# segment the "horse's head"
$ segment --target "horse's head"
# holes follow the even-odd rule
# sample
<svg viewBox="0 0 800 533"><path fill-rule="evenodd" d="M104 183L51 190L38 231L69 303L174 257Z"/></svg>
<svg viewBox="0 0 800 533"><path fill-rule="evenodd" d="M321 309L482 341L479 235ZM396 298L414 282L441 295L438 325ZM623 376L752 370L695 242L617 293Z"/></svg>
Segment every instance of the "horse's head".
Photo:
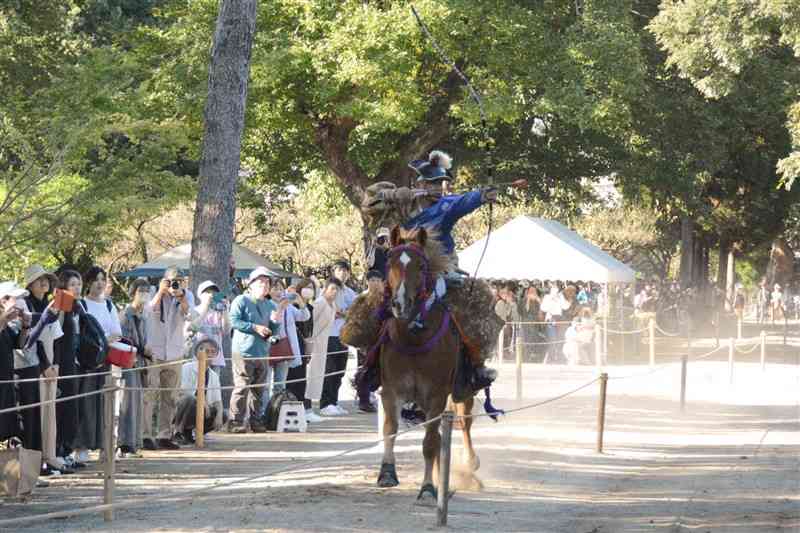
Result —
<svg viewBox="0 0 800 533"><path fill-rule="evenodd" d="M412 230L404 230L396 226L391 233L391 240L392 248L389 253L387 265L387 289L392 313L398 320L405 321L411 320L421 308L433 289L433 280L429 260L424 251L428 236L427 231L423 228Z"/></svg>

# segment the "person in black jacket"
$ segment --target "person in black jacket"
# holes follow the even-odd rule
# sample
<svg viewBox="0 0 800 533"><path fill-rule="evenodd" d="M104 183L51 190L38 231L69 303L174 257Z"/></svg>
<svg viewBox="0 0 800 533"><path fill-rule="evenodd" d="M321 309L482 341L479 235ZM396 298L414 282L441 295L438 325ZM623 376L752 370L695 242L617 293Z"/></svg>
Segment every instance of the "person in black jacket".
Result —
<svg viewBox="0 0 800 533"><path fill-rule="evenodd" d="M23 323L23 314L21 309L16 306L16 298L24 296L28 293L11 282L0 283L0 410L8 409L16 407L17 398L14 384L10 382L14 377L14 350L22 348L27 337L29 324ZM22 435L17 412L0 413L0 441L4 441L12 437L21 437Z"/></svg>
<svg viewBox="0 0 800 533"><path fill-rule="evenodd" d="M80 327L79 312L81 308L76 303L71 312L61 312L58 319L61 325L63 336L56 340L54 346L55 356L60 364L59 372L62 378L58 383L62 398L74 396L78 393L79 379L66 377L78 374L77 354L80 342ZM79 423L78 412L78 400L69 400L56 404L57 436L57 454L64 459L67 465L80 468L87 465L71 457ZM69 269L63 269L58 272L58 288L69 292L77 300L81 297L83 284L81 275L77 271Z"/></svg>

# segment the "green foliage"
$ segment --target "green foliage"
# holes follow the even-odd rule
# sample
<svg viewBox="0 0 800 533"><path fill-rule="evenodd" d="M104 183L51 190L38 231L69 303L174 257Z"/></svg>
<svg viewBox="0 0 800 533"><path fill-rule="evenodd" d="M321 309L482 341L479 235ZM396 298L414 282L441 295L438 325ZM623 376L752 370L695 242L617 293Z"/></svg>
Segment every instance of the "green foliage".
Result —
<svg viewBox="0 0 800 533"><path fill-rule="evenodd" d="M660 43L669 53L667 64L678 68L682 74L690 79L698 89L711 98L727 97L736 92L739 85L746 82L749 73L755 70L771 79L778 81L773 92L761 94L770 99L776 95L798 102L798 84L800 77L800 4L792 0L754 2L747 0L667 0L662 5L662 10L650 25ZM798 113L795 105L789 113L788 128L792 133L793 151L784 155L778 166L787 187L800 175L798 162L800 143ZM789 103L783 103L783 112L789 111Z"/></svg>

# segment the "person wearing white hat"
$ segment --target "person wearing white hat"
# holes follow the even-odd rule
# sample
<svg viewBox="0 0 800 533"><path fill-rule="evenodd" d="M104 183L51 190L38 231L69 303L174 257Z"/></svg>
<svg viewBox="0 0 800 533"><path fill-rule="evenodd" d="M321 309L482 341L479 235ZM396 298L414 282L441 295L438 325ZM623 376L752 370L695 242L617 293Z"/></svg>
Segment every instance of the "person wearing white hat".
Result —
<svg viewBox="0 0 800 533"><path fill-rule="evenodd" d="M231 331L231 326L227 299L223 298L219 287L212 281L208 280L201 283L198 287L197 292L200 303L190 310L190 319L187 323L185 337L192 338L194 342L204 339L213 339L220 348L214 359L208 362L209 366L221 375L222 368L226 366L225 357L230 356L223 350L223 333Z"/></svg>
<svg viewBox="0 0 800 533"><path fill-rule="evenodd" d="M234 332L232 342L232 358L234 389L230 400L228 430L233 433L242 433L246 431L245 420L249 418L249 429L254 432L262 432L267 430L257 416L262 410L262 397L267 375L267 357L270 351L269 339L279 326L270 320L271 315L277 308L267 297L270 291L271 283L269 271L263 267L258 267L248 276L246 293L235 298L231 305L230 318Z"/></svg>
<svg viewBox="0 0 800 533"><path fill-rule="evenodd" d="M27 291L17 286L14 282L7 281L0 283L0 381L5 382L0 384L0 410L16 407L17 399L14 384L7 382L14 378L14 351L23 348L27 339L30 324L25 324L22 309L16 305L17 299L27 295ZM0 413L0 441L4 441L12 437L20 437L18 412Z"/></svg>

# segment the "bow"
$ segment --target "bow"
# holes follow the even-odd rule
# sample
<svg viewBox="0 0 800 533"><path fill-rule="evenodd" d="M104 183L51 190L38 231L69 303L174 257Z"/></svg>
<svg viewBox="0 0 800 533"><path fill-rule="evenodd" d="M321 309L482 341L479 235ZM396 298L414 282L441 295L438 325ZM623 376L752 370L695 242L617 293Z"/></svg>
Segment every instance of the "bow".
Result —
<svg viewBox="0 0 800 533"><path fill-rule="evenodd" d="M445 53L433 36L423 21L413 5L412 4L411 10L421 30L430 42L440 59L452 69L464 83L471 97L477 105L479 112L484 138L484 149L486 154L487 168L487 181L490 187L494 187L493 166L491 158L490 139L488 132L488 124L486 112L481 97L468 78L458 67L454 61ZM489 239L492 231L493 211L493 204L490 202L488 216L488 230L486 239L482 253L477 264L473 278L477 278L477 274L488 247ZM474 283L469 291L474 287Z"/></svg>

